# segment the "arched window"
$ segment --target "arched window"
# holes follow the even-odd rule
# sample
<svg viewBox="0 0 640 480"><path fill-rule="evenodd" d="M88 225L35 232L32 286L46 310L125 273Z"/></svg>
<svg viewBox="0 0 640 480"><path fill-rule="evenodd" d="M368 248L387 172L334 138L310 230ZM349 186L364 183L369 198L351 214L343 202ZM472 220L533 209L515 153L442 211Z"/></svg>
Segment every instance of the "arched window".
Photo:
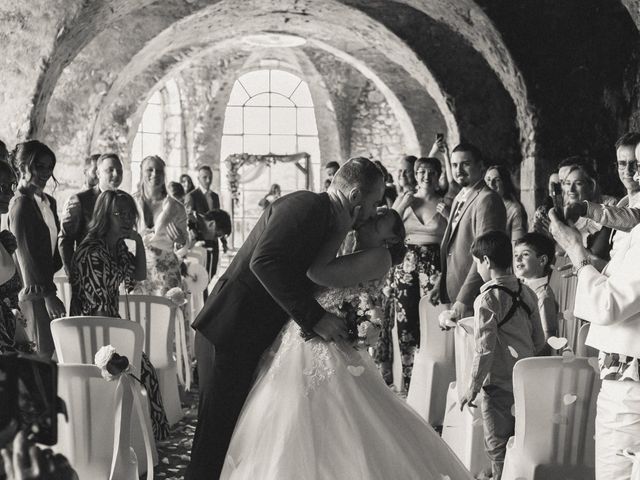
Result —
<svg viewBox="0 0 640 480"><path fill-rule="evenodd" d="M238 153L261 154L291 154L304 151L311 155L311 171L306 174L293 164L279 163L271 166L248 167L241 170L240 203L235 210L235 246L241 245L263 210L257 204L274 183L280 184L283 194L305 188L308 174L310 189L320 191L320 150L314 106L308 85L304 80L293 74L283 70L271 69L252 71L241 76L235 82L226 108L221 147L221 188L224 208L230 209L229 187L226 181L226 166L224 162L228 155Z"/></svg>
<svg viewBox="0 0 640 480"><path fill-rule="evenodd" d="M158 90L149 98L132 145L131 154L131 167L132 191L136 191L140 176L140 163L147 155L158 155L166 162L166 175L167 181L178 179L185 165L183 123L179 89L175 81L170 78L162 88Z"/></svg>

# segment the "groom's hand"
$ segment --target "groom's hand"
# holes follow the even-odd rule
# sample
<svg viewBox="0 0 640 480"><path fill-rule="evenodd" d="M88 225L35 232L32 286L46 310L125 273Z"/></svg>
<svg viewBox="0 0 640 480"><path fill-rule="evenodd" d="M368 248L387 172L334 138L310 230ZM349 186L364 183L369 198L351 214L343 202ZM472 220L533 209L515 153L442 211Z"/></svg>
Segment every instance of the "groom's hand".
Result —
<svg viewBox="0 0 640 480"><path fill-rule="evenodd" d="M336 341L342 339L346 340L348 337L347 329L345 321L332 313L326 312L316 324L313 328L314 332L320 336L324 341Z"/></svg>

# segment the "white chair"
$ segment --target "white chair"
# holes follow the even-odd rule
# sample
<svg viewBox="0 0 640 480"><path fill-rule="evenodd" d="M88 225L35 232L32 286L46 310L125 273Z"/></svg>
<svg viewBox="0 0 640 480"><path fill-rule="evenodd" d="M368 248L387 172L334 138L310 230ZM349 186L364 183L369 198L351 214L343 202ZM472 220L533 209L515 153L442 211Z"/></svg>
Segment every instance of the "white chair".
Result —
<svg viewBox="0 0 640 480"><path fill-rule="evenodd" d="M460 399L466 392L469 386L473 357L475 349L474 340L474 326L473 317L468 317L460 320L454 330L455 344L455 361L456 381L451 383L447 392L446 407L443 425L442 438L449 446L472 474L476 476L490 470L490 461L485 451L483 426L480 408L481 397L477 399L478 408L470 408L466 407L461 412L459 407Z"/></svg>
<svg viewBox="0 0 640 480"><path fill-rule="evenodd" d="M448 386L455 378L454 335L450 332L441 331L438 319L440 313L448 308L448 305L433 306L427 296L421 299L419 306L420 318L420 347L415 356L411 381L406 402L432 425L439 426L443 424Z"/></svg>
<svg viewBox="0 0 640 480"><path fill-rule="evenodd" d="M111 345L116 349L118 353L127 357L134 371L139 374L141 361L144 332L140 325L125 319L105 317L88 317L79 316L58 319L51 322L51 330L59 364L93 364L95 354L102 346ZM147 470L144 442L144 434L139 426L138 414L134 412L134 420L132 424L132 442L139 459L139 468L142 473ZM153 465L158 464L158 456L156 451L150 414L150 409L146 396L142 394L142 385L137 392L143 401L144 414L143 423L146 427L147 434L151 438Z"/></svg>
<svg viewBox="0 0 640 480"><path fill-rule="evenodd" d="M184 332L184 323L181 310L171 301L163 297L144 295L129 295L120 297L119 304L120 313L123 318L127 318L141 325L145 333L143 351L147 354L157 373L163 402L168 421L171 426L178 422L184 415L181 405L178 387L178 368L173 354L175 341L181 364L186 353L186 339L182 337L176 337L176 327Z"/></svg>
<svg viewBox="0 0 640 480"><path fill-rule="evenodd" d="M62 271L55 274L54 279L54 283L57 289L57 294L58 298L62 301L65 306L66 312L68 313L70 309L71 295L71 288L69 280L64 271Z"/></svg>
<svg viewBox="0 0 640 480"><path fill-rule="evenodd" d="M100 369L94 365L78 364L59 364L58 369L58 394L65 402L69 417L68 423L61 418L59 422L58 442L54 449L67 457L81 479L135 480L139 479L139 470L136 456L131 447L130 428L121 428L131 426L135 395L132 380L125 378L120 381L106 382L101 376ZM151 455L151 444L147 441L145 455ZM153 479L153 466L147 473L147 480Z"/></svg>
<svg viewBox="0 0 640 480"><path fill-rule="evenodd" d="M508 442L502 480L564 480L570 478L585 480L594 479L596 400L600 386L599 373L594 359L580 358L537 357L519 360L514 367L515 435Z"/></svg>
<svg viewBox="0 0 640 480"><path fill-rule="evenodd" d="M596 348L586 345L586 338L587 338L590 326L590 323L585 323L579 328L577 336L576 355L580 357L598 357L599 352Z"/></svg>

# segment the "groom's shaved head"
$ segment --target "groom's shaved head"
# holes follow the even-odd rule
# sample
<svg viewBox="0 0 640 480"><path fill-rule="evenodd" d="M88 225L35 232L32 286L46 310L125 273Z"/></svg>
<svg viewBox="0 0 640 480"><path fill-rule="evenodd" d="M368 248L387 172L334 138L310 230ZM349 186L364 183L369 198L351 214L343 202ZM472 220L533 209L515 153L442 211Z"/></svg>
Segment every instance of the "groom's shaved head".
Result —
<svg viewBox="0 0 640 480"><path fill-rule="evenodd" d="M345 162L334 175L332 182L333 187L345 193L354 188L358 188L364 193L370 193L379 183L384 181L382 172L375 163L368 159L363 157L354 157Z"/></svg>

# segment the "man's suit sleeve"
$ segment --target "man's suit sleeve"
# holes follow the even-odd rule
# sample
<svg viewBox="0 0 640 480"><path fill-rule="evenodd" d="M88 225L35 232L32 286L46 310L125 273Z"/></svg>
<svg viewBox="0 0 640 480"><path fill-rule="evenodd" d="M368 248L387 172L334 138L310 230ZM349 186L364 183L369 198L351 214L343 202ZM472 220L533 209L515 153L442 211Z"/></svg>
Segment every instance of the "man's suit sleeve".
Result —
<svg viewBox="0 0 640 480"><path fill-rule="evenodd" d="M264 231L256 245L250 263L251 270L273 298L305 331L309 332L325 312L309 291L306 274L308 265L294 265L292 260L306 249L317 250L317 239L324 237L325 215L317 200L303 199L296 202L282 203L271 209L270 216Z"/></svg>
<svg viewBox="0 0 640 480"><path fill-rule="evenodd" d="M69 273L71 269L73 255L78 232L82 218L82 208L78 195L72 195L67 201L62 212L60 231L58 241L59 249L65 269Z"/></svg>
<svg viewBox="0 0 640 480"><path fill-rule="evenodd" d="M218 194L212 191L213 207L213 209L220 209L220 203Z"/></svg>
<svg viewBox="0 0 640 480"><path fill-rule="evenodd" d="M473 227L473 240L486 233L492 231L500 231L505 232L506 226L506 210L503 201L497 194L492 193L478 199L477 204L474 208ZM469 272L461 288L456 300L472 308L475 298L484 282L478 272L474 261Z"/></svg>

